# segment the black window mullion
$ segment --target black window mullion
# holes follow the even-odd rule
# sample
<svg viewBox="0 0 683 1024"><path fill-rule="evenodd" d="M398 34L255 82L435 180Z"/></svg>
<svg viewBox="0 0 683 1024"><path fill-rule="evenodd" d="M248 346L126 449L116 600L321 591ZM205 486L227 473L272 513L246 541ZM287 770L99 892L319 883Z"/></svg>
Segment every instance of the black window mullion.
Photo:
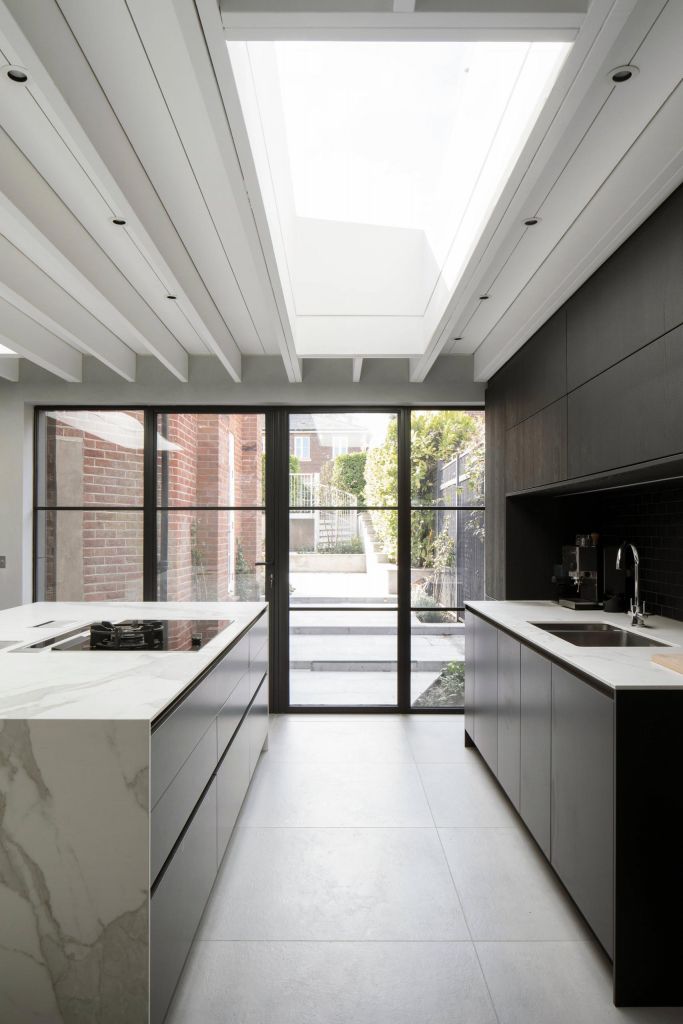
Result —
<svg viewBox="0 0 683 1024"><path fill-rule="evenodd" d="M411 524L410 505L411 500L410 445L410 411L404 408L398 411L398 457L397 478L398 500L397 561L398 618L397 656L398 692L398 708L400 712L409 712L411 704Z"/></svg>
<svg viewBox="0 0 683 1024"><path fill-rule="evenodd" d="M156 409L147 408L144 412L143 509L143 600L154 601L158 599L157 533L156 491L157 487L157 448Z"/></svg>

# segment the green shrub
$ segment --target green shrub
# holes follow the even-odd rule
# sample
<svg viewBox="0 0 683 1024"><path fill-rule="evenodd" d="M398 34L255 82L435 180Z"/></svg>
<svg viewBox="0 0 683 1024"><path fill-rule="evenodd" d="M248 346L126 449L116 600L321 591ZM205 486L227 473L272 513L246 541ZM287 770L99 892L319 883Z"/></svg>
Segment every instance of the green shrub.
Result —
<svg viewBox="0 0 683 1024"><path fill-rule="evenodd" d="M464 702L464 686L465 666L463 661L452 661L443 667L439 675L434 681L414 702L414 707L461 707Z"/></svg>
<svg viewBox="0 0 683 1024"><path fill-rule="evenodd" d="M411 602L414 610L416 608L427 609L423 611L416 611L415 614L419 621L423 623L442 623L452 621L451 613L445 611L439 608L437 601L429 595L419 591L411 596Z"/></svg>

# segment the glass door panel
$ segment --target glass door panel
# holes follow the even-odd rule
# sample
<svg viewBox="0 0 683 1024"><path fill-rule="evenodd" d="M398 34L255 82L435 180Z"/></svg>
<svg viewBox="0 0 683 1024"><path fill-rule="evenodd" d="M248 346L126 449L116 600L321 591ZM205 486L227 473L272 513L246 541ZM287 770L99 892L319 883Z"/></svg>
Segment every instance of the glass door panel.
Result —
<svg viewBox="0 0 683 1024"><path fill-rule="evenodd" d="M392 413L361 412L325 413L292 413L289 418L289 603L290 698L291 706L397 706L397 494L398 466L397 415Z"/></svg>
<svg viewBox="0 0 683 1024"><path fill-rule="evenodd" d="M485 527L484 492L484 413L456 410L431 410L411 413L411 510L410 514L411 576L410 586L411 706L417 709L461 708L464 700L464 604L467 599L484 599L484 545Z"/></svg>

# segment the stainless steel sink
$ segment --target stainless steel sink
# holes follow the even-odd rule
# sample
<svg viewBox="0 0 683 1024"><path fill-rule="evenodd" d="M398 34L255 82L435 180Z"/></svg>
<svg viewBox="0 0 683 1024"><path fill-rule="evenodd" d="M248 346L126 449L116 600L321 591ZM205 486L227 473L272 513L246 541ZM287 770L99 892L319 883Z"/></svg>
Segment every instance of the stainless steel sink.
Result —
<svg viewBox="0 0 683 1024"><path fill-rule="evenodd" d="M559 638L578 646L587 647L634 647L669 646L664 643L641 634L628 631L608 623L600 622L532 622L531 624Z"/></svg>

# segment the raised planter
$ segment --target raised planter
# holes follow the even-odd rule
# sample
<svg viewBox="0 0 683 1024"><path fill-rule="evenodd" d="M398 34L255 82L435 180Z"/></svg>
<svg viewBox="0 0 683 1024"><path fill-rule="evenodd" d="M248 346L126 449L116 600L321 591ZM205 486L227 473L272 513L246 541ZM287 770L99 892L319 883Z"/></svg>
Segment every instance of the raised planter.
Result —
<svg viewBox="0 0 683 1024"><path fill-rule="evenodd" d="M366 555L361 553L351 554L317 553L290 553L290 572L339 573L343 572L354 573L366 573Z"/></svg>

